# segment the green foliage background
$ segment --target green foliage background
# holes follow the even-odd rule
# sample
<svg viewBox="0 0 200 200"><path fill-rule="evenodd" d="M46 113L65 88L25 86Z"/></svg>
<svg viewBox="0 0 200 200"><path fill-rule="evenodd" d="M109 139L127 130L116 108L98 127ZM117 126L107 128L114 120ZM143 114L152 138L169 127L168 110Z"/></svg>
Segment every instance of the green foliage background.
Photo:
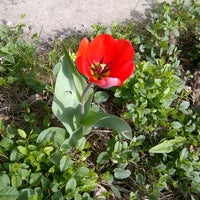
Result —
<svg viewBox="0 0 200 200"><path fill-rule="evenodd" d="M21 102L20 120L24 122L20 124L13 120L6 122L0 119L0 199L39 199L98 199L115 197L119 199L162 199L165 194L178 199L200 199L200 110L192 104L192 91L186 90L186 85L192 78L192 73L200 68L199 64L200 50L200 6L197 0L191 0L187 7L182 0L176 0L169 4L164 2L155 7L147 14L148 20L143 26L139 23L131 22L122 26L115 24L109 29L101 25L94 25L90 37L92 38L101 33L109 33L118 38L124 38L130 40L135 48L135 56L136 70L132 77L126 81L122 88L113 88L111 92L105 91L95 91L93 102L93 110L98 111L103 110L106 104L112 105L116 108L122 108L119 114L132 128L133 136L127 138L127 135L119 134L120 130L103 130L96 127L92 129L85 130L87 134L79 134L70 144L71 126L66 131L61 123L51 118L52 114L49 103L43 99L37 101L40 112L36 112L28 100ZM58 70L60 63L59 59L63 53L59 45L61 41L55 41L52 51L42 57L37 54L37 36L36 34L28 44L23 38L23 24L13 28L5 25L0 28L0 90L14 91L13 87L22 90L28 89L28 94L36 93L41 94L48 92L51 97L54 90L54 77L49 82L41 81L37 70L42 71L46 75L53 77L53 73L50 68L57 63L54 73ZM74 62L75 54L74 46L78 44L80 38L68 38L70 57ZM187 48L187 43L191 43L191 48ZM85 117L85 121L79 123L89 123ZM103 189L100 195L98 187ZM16 113L12 113L14 119ZM184 72L180 66L183 66Z"/></svg>

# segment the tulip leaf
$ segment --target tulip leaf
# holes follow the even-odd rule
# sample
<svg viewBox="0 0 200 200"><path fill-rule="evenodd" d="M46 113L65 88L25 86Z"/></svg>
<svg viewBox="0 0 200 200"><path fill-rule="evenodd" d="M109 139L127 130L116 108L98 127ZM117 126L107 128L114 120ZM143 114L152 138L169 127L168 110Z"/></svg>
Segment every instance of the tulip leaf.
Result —
<svg viewBox="0 0 200 200"><path fill-rule="evenodd" d="M90 133L91 129L91 127L88 127L80 126L80 128L79 128L71 134L70 139L69 137L68 145L71 145L72 146L77 144L79 139L80 139L84 136Z"/></svg>
<svg viewBox="0 0 200 200"><path fill-rule="evenodd" d="M85 79L80 75L72 62L70 57L66 51L65 52L65 56L62 57L61 61L61 65L58 73L56 82L53 102L52 107L53 112L58 119L59 119L66 129L70 135L77 129L79 128L78 125L78 121L79 123L81 117L80 112L80 100L83 92L87 84Z"/></svg>
<svg viewBox="0 0 200 200"><path fill-rule="evenodd" d="M131 140L132 138L132 132L130 126L122 119L117 116L101 112L96 112L92 110L88 111L81 121L84 126L99 127L105 127L110 128L121 134L127 139Z"/></svg>

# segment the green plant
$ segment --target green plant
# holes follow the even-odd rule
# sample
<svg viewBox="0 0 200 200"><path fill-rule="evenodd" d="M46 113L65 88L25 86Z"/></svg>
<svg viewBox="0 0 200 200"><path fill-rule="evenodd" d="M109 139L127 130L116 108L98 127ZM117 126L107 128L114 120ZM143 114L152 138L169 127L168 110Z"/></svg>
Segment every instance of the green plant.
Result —
<svg viewBox="0 0 200 200"><path fill-rule="evenodd" d="M27 102L27 97L23 98L19 115L21 121L3 121L0 114L0 194L3 199L88 199L114 198L135 200L140 199L189 199L194 200L200 197L200 114L199 110L193 103L191 98L192 92L185 86L190 81L183 69L196 70L199 56L199 3L195 0L191 0L189 7L181 0L175 0L171 4L164 2L155 6L152 10L156 17L148 14L148 22L141 27L134 22L122 26L115 24L109 29L103 25L93 25L93 33L87 36L93 38L102 33L112 34L116 38L125 38L132 42L135 48L135 56L136 70L132 77L120 88L114 88L110 91L99 89L93 89L86 95L84 116L80 116L80 109L81 95L87 85L86 80L77 73L72 66L76 60L76 52L80 38L71 36L67 40L67 50L54 69L54 73L57 77L53 107L54 113L61 122L56 121L50 109L51 98L44 92L53 91L53 86L43 85L38 79L38 75L35 71L37 62L40 70L48 68L45 75L52 76L50 69L58 60L62 52L60 47L62 42L55 40L50 51L40 55L35 52L35 44L26 43L22 38L23 27L18 26L14 28L2 27L1 38L1 48L10 48L10 53L1 51L1 89L8 86L13 88L13 83L21 90L28 86L39 92L43 90L42 98L34 103ZM105 113L108 108L124 118L125 122L116 116ZM30 56L30 60L18 57L21 51ZM20 68L16 67L20 62L27 69L21 73ZM15 63L9 62L9 56L15 57ZM13 76L14 83L8 81L8 76ZM16 78L16 72L20 74Z"/></svg>
<svg viewBox="0 0 200 200"><path fill-rule="evenodd" d="M92 25L93 30L91 36L91 38L93 38L98 35L104 33L105 33L113 35L114 38L119 38L130 39L128 40L132 41L133 32L135 25L131 20L130 22L124 25L118 25L117 23L113 23L111 27L110 28L106 27L102 24L96 24Z"/></svg>
<svg viewBox="0 0 200 200"><path fill-rule="evenodd" d="M163 3L161 9L160 4L156 9L157 18L151 18L149 23L146 27L148 34L138 35L132 40L138 45L139 52L136 56L136 72L131 79L128 80L123 87L115 89L115 104L125 106L125 111L122 116L126 119L131 121L134 127L136 135L141 134L145 135L144 143L141 154L149 150L150 154L151 162L154 167L150 168L148 173L154 173L144 178L139 169L137 174L141 179L138 189L130 194L135 198L140 196L142 190L151 199L156 199L160 197L161 192L167 190L171 187L175 190L179 190L184 198L188 198L195 199L199 192L199 171L196 167L199 163L199 133L198 129L199 125L199 116L197 112L191 110L189 95L184 89L185 82L180 77L180 68L181 60L179 60L180 51L178 42L181 30L186 29L188 21L180 17L185 12L188 17L195 16L194 12L189 14L186 11L183 1L175 1L171 4ZM197 7L196 3L192 0L191 4L196 13L195 7ZM149 165L143 162L144 170L148 169ZM152 187L147 182L154 179ZM177 13L182 13L180 16L172 11L178 9ZM189 151L192 146L193 152ZM158 169L152 172L153 168ZM190 171L187 170L190 165ZM192 159L188 160L189 157Z"/></svg>
<svg viewBox="0 0 200 200"><path fill-rule="evenodd" d="M0 29L0 45L1 67L0 69L1 73L1 85L3 85L17 83L23 82L25 78L25 74L27 74L31 72L34 66L35 60L35 49L34 45L26 43L24 39L22 38L23 30L24 25L18 25L17 27L13 27L13 28L6 25L2 25Z"/></svg>
<svg viewBox="0 0 200 200"><path fill-rule="evenodd" d="M16 130L10 127L8 127L6 131L6 135L0 143L0 147L7 151L5 156L6 161L0 165L1 171L1 197L4 198L6 197L12 199L49 199L49 198L53 199L64 198L71 199L75 196L79 198L80 194L84 192L84 196L91 196L87 192L93 191L97 186L97 176L92 168L89 169L85 161L89 155L85 150L89 147L84 139L78 143L76 150L71 151L64 142L68 135L63 129L59 128L49 129L41 133L38 138L38 133L33 131L27 133L21 129ZM81 157L77 157L81 151ZM76 158L76 162L74 162L74 158ZM58 175L62 173L62 176Z"/></svg>
<svg viewBox="0 0 200 200"><path fill-rule="evenodd" d="M175 73L169 64L165 64L162 60L157 60L158 64L159 65L155 65L150 62L145 62L138 63L136 73L133 78L126 82L125 86L116 90L115 97L116 97L115 101L123 104L125 102L127 105L127 112L123 114L125 118L133 120L136 130L140 132L148 132L165 130L168 125L168 118L171 111L170 107L172 103L177 97L176 92L180 92L183 88L183 83L180 79Z"/></svg>

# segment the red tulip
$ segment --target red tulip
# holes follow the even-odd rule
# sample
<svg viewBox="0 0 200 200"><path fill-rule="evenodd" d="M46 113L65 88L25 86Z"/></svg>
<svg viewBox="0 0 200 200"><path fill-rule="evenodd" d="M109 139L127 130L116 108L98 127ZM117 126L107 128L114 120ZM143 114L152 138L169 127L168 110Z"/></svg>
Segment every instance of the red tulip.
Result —
<svg viewBox="0 0 200 200"><path fill-rule="evenodd" d="M91 82L102 88L109 88L115 86L121 86L125 80L131 76L134 71L135 67L133 60L134 58L134 50L130 42L126 40L122 39L115 39L110 35L106 34L102 34L95 37L90 43L87 38L82 39L77 54L76 62L79 72L88 78L89 82Z"/></svg>

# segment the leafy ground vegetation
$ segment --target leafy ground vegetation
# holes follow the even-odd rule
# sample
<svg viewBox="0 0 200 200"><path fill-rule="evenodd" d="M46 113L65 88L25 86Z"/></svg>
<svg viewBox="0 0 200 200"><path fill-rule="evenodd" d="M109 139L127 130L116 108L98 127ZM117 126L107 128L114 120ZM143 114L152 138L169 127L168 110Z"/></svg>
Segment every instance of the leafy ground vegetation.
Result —
<svg viewBox="0 0 200 200"><path fill-rule="evenodd" d="M63 127L52 113L51 109L55 80L55 76L52 70L63 53L60 44L64 43L70 53L72 60L75 60L75 55L81 36L71 36L61 41L56 39L43 45L38 40L38 36L34 35L29 41L24 41L24 24L9 28L6 24L0 27L0 199L14 200L73 199L77 200L102 199L124 199L175 200L190 199L195 200L200 199L200 4L195 0L191 0L187 7L182 0L175 0L171 4L165 3L159 4L147 13L147 20L140 22L131 21L125 25L114 24L109 29L101 25L93 25L93 31L86 36L92 38L101 33L110 33L116 38L124 38L130 40L135 48L136 71L131 78L126 81L122 87L105 90L96 89L94 97L94 105L100 106L108 112L116 114L126 120L133 129L133 138L128 140L108 129L95 129L87 136L82 138L74 143L73 147L68 148L66 143L67 135L60 127L60 135L49 134L43 130L53 126Z"/></svg>

